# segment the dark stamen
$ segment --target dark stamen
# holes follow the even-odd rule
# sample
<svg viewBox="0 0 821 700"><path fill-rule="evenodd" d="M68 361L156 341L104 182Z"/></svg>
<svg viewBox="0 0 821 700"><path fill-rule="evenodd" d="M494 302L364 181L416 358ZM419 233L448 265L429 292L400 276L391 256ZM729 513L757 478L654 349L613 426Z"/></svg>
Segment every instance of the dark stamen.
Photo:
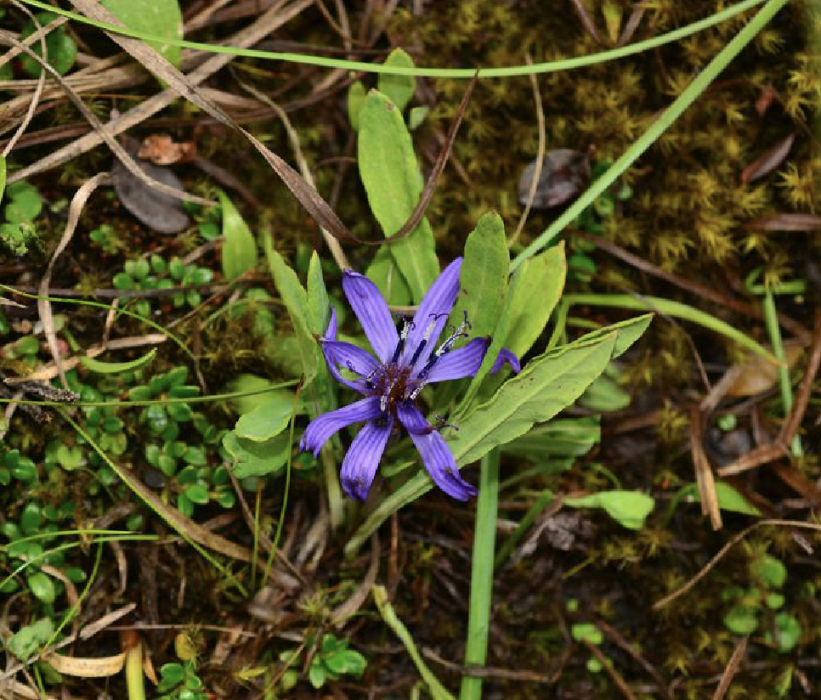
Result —
<svg viewBox="0 0 821 700"><path fill-rule="evenodd" d="M403 317L402 320L403 324L393 356L391 360L391 364L397 363L401 354L404 349L407 337L409 332L413 327L413 323L407 317Z"/></svg>

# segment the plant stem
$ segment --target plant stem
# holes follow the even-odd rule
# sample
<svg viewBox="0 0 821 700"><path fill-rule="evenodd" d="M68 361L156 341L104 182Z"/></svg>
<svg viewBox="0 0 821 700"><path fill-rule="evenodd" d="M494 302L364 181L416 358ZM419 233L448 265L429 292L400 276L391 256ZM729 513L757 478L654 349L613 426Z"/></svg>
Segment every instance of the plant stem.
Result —
<svg viewBox="0 0 821 700"><path fill-rule="evenodd" d="M480 470L480 481L474 538L472 565L468 629L465 654L465 665L484 665L486 661L489 634L493 581L495 541L497 518L500 450L496 447L482 458ZM481 699L482 679L475 677L462 677L460 700L477 700Z"/></svg>
<svg viewBox="0 0 821 700"><path fill-rule="evenodd" d="M780 390L784 415L789 417L793 404L793 395L786 355L782 340L773 293L770 287L766 286L763 299L763 315L766 329L775 355L783 364L778 367L778 371ZM804 454L800 438L797 434L793 439L791 449L793 456L798 457Z"/></svg>
<svg viewBox="0 0 821 700"><path fill-rule="evenodd" d="M144 683L142 644L139 640L126 652L125 671L128 700L146 700Z"/></svg>

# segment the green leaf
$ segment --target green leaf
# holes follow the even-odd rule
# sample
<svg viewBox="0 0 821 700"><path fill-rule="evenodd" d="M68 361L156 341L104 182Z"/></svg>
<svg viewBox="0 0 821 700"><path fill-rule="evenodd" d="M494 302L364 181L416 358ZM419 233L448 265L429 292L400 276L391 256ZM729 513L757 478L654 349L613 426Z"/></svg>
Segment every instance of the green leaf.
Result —
<svg viewBox="0 0 821 700"><path fill-rule="evenodd" d="M349 122L354 131L358 131L360 122L360 113L366 97L366 89L364 84L358 80L350 85L347 95L347 106Z"/></svg>
<svg viewBox="0 0 821 700"><path fill-rule="evenodd" d="M127 28L165 39L178 40L183 39L183 19L178 0L105 0L101 3L118 18ZM146 42L176 68L179 68L180 58L180 47L166 43Z"/></svg>
<svg viewBox="0 0 821 700"><path fill-rule="evenodd" d="M594 623L576 623L571 628L571 635L575 641L579 642L583 641L587 641L595 645L600 645L605 640L601 631Z"/></svg>
<svg viewBox="0 0 821 700"><path fill-rule="evenodd" d="M43 200L36 187L23 181L10 184L6 189L6 194L10 202L5 209L5 214L7 221L13 224L18 224L30 222L37 218L43 209Z"/></svg>
<svg viewBox="0 0 821 700"><path fill-rule="evenodd" d="M208 503L209 496L207 487L202 484L197 483L192 485L185 489L184 494L193 504L203 505Z"/></svg>
<svg viewBox="0 0 821 700"><path fill-rule="evenodd" d="M270 391L231 399L231 403L236 412L243 415L268 402L286 399L293 400L293 393L288 389L274 389ZM250 392L258 392L274 386L274 382L266 378L248 373L241 373L227 383L227 391L231 393ZM305 408L303 402L299 401L297 407L298 414L305 413Z"/></svg>
<svg viewBox="0 0 821 700"><path fill-rule="evenodd" d="M75 63L77 54L77 46L73 39L66 34L65 27L58 27L47 35L45 41L47 54L45 59L59 75L65 75ZM35 59L27 54L23 54L20 59L20 63L26 73L35 78L39 77L43 69ZM48 12L42 12L35 15L40 26L45 26L58 17L56 14ZM38 26L30 19L26 24L21 34L21 40L28 38L36 31ZM34 53L42 57L41 41L37 40L31 47Z"/></svg>
<svg viewBox="0 0 821 700"><path fill-rule="evenodd" d="M109 362L101 361L91 357L83 356L79 358L80 363L88 369L94 372L105 374L117 374L138 369L148 364L156 357L157 349L153 349L143 356L130 361L122 362Z"/></svg>
<svg viewBox="0 0 821 700"><path fill-rule="evenodd" d="M311 684L315 689L321 688L324 684L326 680L326 673L324 668L318 663L313 663L309 669L308 677Z"/></svg>
<svg viewBox="0 0 821 700"><path fill-rule="evenodd" d="M416 82L414 76L408 75L393 75L379 73L377 86L379 91L391 99L402 113L415 92ZM410 55L401 48L396 48L389 55L385 61L386 66L414 68L414 62Z"/></svg>
<svg viewBox="0 0 821 700"><path fill-rule="evenodd" d="M370 91L360 114L360 128L358 140L358 157L360 174L372 212L380 224L386 237L397 233L413 212L421 194L423 185L411 138L400 111L388 97L376 91ZM406 238L391 245L390 251L410 288L414 302L419 302L438 275L439 266L435 251L435 242L429 222L424 217L415 230Z"/></svg>
<svg viewBox="0 0 821 700"><path fill-rule="evenodd" d="M564 242L530 259L521 266L521 281L512 292L511 315L504 345L521 359L531 348L543 331L564 287L566 270ZM538 305L532 302L538 298Z"/></svg>
<svg viewBox="0 0 821 700"><path fill-rule="evenodd" d="M755 579L762 585L768 588L781 589L786 581L787 574L787 570L784 564L776 558L768 554L763 554L752 562L750 566L750 571L751 577Z"/></svg>
<svg viewBox="0 0 821 700"><path fill-rule="evenodd" d="M588 410L600 413L618 411L628 407L631 401L631 395L617 383L615 379L608 375L609 371L616 367L611 363L605 373L594 381L581 398L579 404Z"/></svg>
<svg viewBox="0 0 821 700"><path fill-rule="evenodd" d="M49 605L55 602L56 596L56 589L53 580L46 574L42 572L37 572L28 578L27 582L29 588L34 596L43 603Z"/></svg>
<svg viewBox="0 0 821 700"><path fill-rule="evenodd" d="M739 604L732 607L723 617L723 622L728 629L735 634L742 635L748 635L755 631L758 626L758 609L749 605Z"/></svg>
<svg viewBox="0 0 821 700"><path fill-rule="evenodd" d="M570 345L547 353L529 363L520 374L505 383L492 399L477 409L461 423L459 432L448 440L458 464L467 464L477 460L494 447L505 444L529 431L534 424L547 421L576 400L596 377L602 372L612 356L618 334L612 333L598 341L578 346Z"/></svg>
<svg viewBox="0 0 821 700"><path fill-rule="evenodd" d="M294 406L293 394L289 397L286 391L270 399L250 412L241 416L237 422L234 431L238 437L255 442L264 442L274 437L283 431L288 425L292 415Z"/></svg>
<svg viewBox="0 0 821 700"><path fill-rule="evenodd" d="M237 462L232 471L238 480L254 476L263 476L276 473L285 466L291 447L289 433L285 432L268 441L262 442L256 442L240 438L233 432L228 432L223 438L223 446L226 450Z"/></svg>
<svg viewBox="0 0 821 700"><path fill-rule="evenodd" d="M421 125L427 117L429 110L429 106L417 106L410 109L408 116L408 126L409 130L413 131Z"/></svg>
<svg viewBox="0 0 821 700"><path fill-rule="evenodd" d="M380 247L366 271L366 276L374 282L385 300L391 305L402 306L411 305L411 292L388 247L387 246Z"/></svg>
<svg viewBox="0 0 821 700"><path fill-rule="evenodd" d="M584 497L576 498L567 498L563 501L568 506L578 508L602 508L615 520L628 529L637 530L643 527L646 518L653 510L655 503L654 499L640 492L614 490L601 492Z"/></svg>
<svg viewBox="0 0 821 700"><path fill-rule="evenodd" d="M741 513L756 516L762 516L761 511L753 505L740 493L731 485L722 481L715 482L715 489L720 509L728 511ZM694 495L697 501L700 501L700 495L696 487Z"/></svg>
<svg viewBox="0 0 821 700"><path fill-rule="evenodd" d="M558 419L545 425L533 429L523 436L505 445L502 451L535 461L542 461L554 457L571 457L585 455L601 440L600 420L598 415L578 418Z"/></svg>
<svg viewBox="0 0 821 700"><path fill-rule="evenodd" d="M7 640L8 649L19 659L24 662L37 652L40 647L49 641L54 633L54 624L50 618L43 618L33 623L24 627Z"/></svg>
<svg viewBox="0 0 821 700"><path fill-rule="evenodd" d="M307 299L309 318L309 330L318 335L322 335L326 332L330 317L330 304L322 272L321 262L317 252L313 251L309 265L307 280Z"/></svg>
<svg viewBox="0 0 821 700"><path fill-rule="evenodd" d="M778 613L775 618L775 624L777 635L778 648L781 653L786 653L792 651L799 641L802 634L802 629L800 624L796 618L792 615L787 613ZM768 630L764 634L766 642L772 644L774 641L772 633Z"/></svg>
<svg viewBox="0 0 821 700"><path fill-rule="evenodd" d="M471 327L471 335L475 337L491 336L499 323L507 287L509 256L503 221L496 212L488 212L480 218L474 230L468 237L465 245L464 258L460 273L458 296L449 321L456 327L464 320L465 311Z"/></svg>
<svg viewBox="0 0 821 700"><path fill-rule="evenodd" d="M307 295L296 274L273 248L270 237L265 236L265 249L273 279L282 299L286 306L295 332L306 386L316 377L320 364L319 349L310 329L310 313Z"/></svg>
<svg viewBox="0 0 821 700"><path fill-rule="evenodd" d="M614 331L618 331L612 359L618 359L645 331L654 317L654 313L649 313L601 328L585 335L570 344L574 345L597 342L602 338L607 336Z"/></svg>
<svg viewBox="0 0 821 700"><path fill-rule="evenodd" d="M236 279L256 266L258 256L256 242L248 226L232 202L223 191L217 191L222 211L222 235L226 238L221 250L221 260L223 275L228 280Z"/></svg>

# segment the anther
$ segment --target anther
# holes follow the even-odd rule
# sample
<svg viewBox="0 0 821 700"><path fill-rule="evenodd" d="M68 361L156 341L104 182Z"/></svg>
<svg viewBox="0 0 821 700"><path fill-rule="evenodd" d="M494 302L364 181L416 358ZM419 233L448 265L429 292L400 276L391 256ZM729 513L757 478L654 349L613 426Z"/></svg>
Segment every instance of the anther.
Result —
<svg viewBox="0 0 821 700"><path fill-rule="evenodd" d="M407 337L413 326L412 322L407 319L408 318L403 317L403 325L400 334L391 362L391 364L397 363L406 343Z"/></svg>

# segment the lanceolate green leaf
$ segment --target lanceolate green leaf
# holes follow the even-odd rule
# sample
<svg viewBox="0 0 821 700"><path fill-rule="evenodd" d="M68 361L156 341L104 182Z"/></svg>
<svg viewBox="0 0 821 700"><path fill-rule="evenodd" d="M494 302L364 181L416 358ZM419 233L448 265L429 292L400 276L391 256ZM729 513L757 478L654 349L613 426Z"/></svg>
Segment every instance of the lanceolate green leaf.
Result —
<svg viewBox="0 0 821 700"><path fill-rule="evenodd" d="M149 363L153 360L157 353L156 349L153 349L145 355L130 361L122 362L107 362L84 356L79 357L80 363L88 369L97 373L112 374L126 372L135 370Z"/></svg>
<svg viewBox="0 0 821 700"><path fill-rule="evenodd" d="M6 158L0 154L0 202L3 199L5 192L7 169Z"/></svg>
<svg viewBox="0 0 821 700"><path fill-rule="evenodd" d="M222 210L222 234L225 239L221 252L222 271L225 278L229 280L235 279L254 268L258 259L256 242L248 226L232 202L224 192L220 191L218 194Z"/></svg>
<svg viewBox="0 0 821 700"><path fill-rule="evenodd" d="M310 315L307 294L295 273L274 249L269 237L265 237L265 249L273 279L281 297L286 306L295 332L304 374L306 387L315 378L319 364L318 348L309 326Z"/></svg>
<svg viewBox="0 0 821 700"><path fill-rule="evenodd" d="M576 400L596 377L605 369L613 354L618 333L612 333L597 342L578 346L566 346L534 360L518 375L507 382L492 399L468 416L456 434L448 440L458 464L463 465L477 460L494 447L504 444L526 433L536 423L545 422Z"/></svg>
<svg viewBox="0 0 821 700"><path fill-rule="evenodd" d="M521 268L522 279L515 291L511 306L511 317L504 346L521 358L529 351L544 329L561 295L565 283L566 269L564 242L526 261Z"/></svg>
<svg viewBox="0 0 821 700"><path fill-rule="evenodd" d="M311 331L318 335L322 335L326 332L329 321L330 306L329 299L323 277L320 259L315 250L310 260L307 281L307 298L309 313L309 326Z"/></svg>
<svg viewBox="0 0 821 700"><path fill-rule="evenodd" d="M391 99L402 113L414 94L416 83L414 76L401 75L380 74L378 80L378 90ZM385 66L413 68L414 62L410 55L400 48L395 48L386 59Z"/></svg>
<svg viewBox="0 0 821 700"><path fill-rule="evenodd" d="M509 256L503 221L496 212L488 212L480 218L475 229L468 237L465 247L464 261L460 272L459 295L451 315L451 323L458 327L467 312L467 318L471 325L470 333L472 337L491 336L496 328L499 321L506 293L509 261Z"/></svg>
<svg viewBox="0 0 821 700"><path fill-rule="evenodd" d="M386 237L396 234L411 215L420 197L423 185L411 138L400 112L391 99L373 89L368 95L360 113L360 128L358 138L358 157L360 173L373 214L380 224ZM414 302L419 302L438 275L439 267L432 230L427 219L423 218L415 230L406 238L390 245L390 250L412 293Z"/></svg>
<svg viewBox="0 0 821 700"><path fill-rule="evenodd" d="M182 39L183 31L183 19L178 0L104 0L102 4L118 18L127 28L167 40L178 41ZM179 68L180 50L179 45L168 43L159 43L149 42L159 53L175 67Z"/></svg>

